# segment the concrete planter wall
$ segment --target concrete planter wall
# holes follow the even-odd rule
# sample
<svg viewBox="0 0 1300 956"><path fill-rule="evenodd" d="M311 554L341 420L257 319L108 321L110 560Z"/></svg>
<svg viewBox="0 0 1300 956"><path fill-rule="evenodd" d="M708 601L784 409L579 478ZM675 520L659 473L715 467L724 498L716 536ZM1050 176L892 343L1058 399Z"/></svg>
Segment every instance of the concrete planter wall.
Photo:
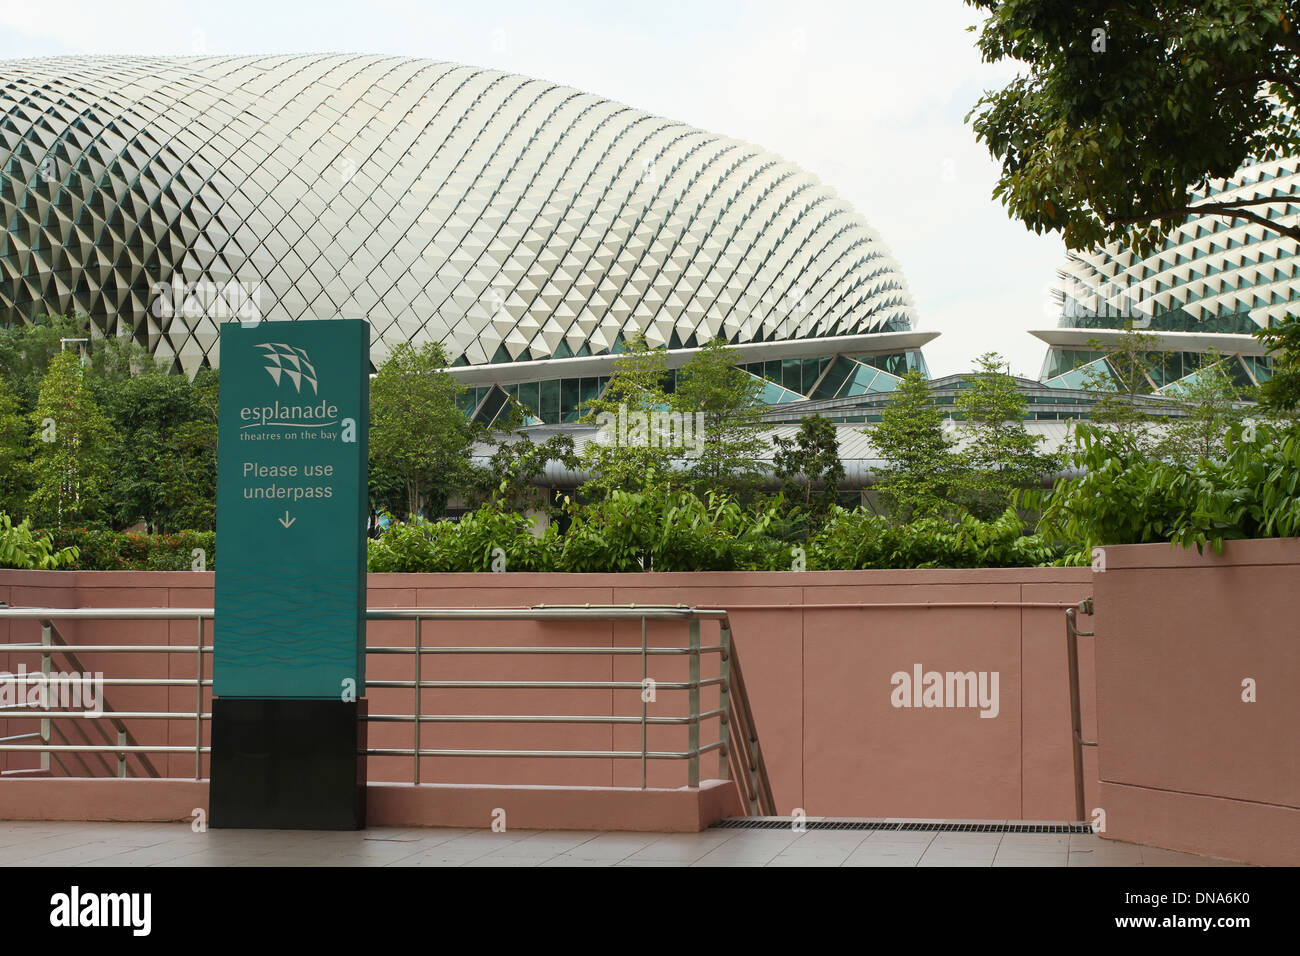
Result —
<svg viewBox="0 0 1300 956"><path fill-rule="evenodd" d="M1100 808L1105 811L1108 837L1258 863L1300 864L1300 556L1300 539L1227 542L1220 557L1156 544L1105 548L1105 571L1095 574L1096 684L1100 778ZM1243 701L1243 681L1255 681L1255 702Z"/></svg>
<svg viewBox="0 0 1300 956"><path fill-rule="evenodd" d="M370 575L369 606L527 606L540 603L676 603L729 609L779 812L829 816L1063 820L1075 815L1063 607L1090 595L1094 576L1087 568L838 572ZM212 574L177 572L0 572L0 599L19 606L211 606ZM429 783L638 786L639 762L425 758L422 778ZM526 728L478 724L426 726L424 747L639 748L639 728L594 725ZM430 711L634 713L640 708L636 692L528 691L529 697L426 690L425 705ZM436 657L441 674L508 679L640 679L640 658L499 657L483 659ZM488 623L424 625L426 643L597 643L640 645L636 625ZM894 674L912 675L919 665L922 673L998 675L997 713L969 706L902 706ZM194 643L193 623L80 622L61 629L77 643ZM191 655L85 656L87 666L123 676L194 677ZM111 689L110 700L116 708L192 710L191 689ZM132 726L140 740L192 745L193 728L181 721ZM411 713L410 691L371 690L371 713ZM1091 640L1080 642L1086 735L1093 735ZM411 643L409 622L372 623L370 645ZM409 758L372 760L371 781L409 781ZM371 657L369 676L411 678L410 657ZM651 786L681 786L685 775L680 761L651 764ZM376 746L411 746L409 726L371 725ZM1047 606L880 608L884 603L1035 603ZM0 638L27 640L39 636L35 624L0 624ZM193 757L180 755L159 760L175 777L193 776ZM682 625L658 624L650 640L680 642ZM661 657L660 680L684 675L684 661ZM0 657L0 670L38 662L36 655ZM680 713L685 699L663 694L660 713ZM684 730L661 730L665 745L685 744ZM10 721L6 734L31 729L35 721ZM1090 750L1086 779L1097 779ZM1089 785L1089 806L1097 806L1096 787ZM32 766L15 757L4 766ZM717 626L705 625L706 645Z"/></svg>

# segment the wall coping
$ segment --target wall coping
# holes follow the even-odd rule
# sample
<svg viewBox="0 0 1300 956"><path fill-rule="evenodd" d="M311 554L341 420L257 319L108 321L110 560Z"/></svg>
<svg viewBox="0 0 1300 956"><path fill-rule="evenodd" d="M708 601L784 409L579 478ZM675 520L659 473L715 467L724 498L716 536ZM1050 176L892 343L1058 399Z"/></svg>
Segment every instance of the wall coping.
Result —
<svg viewBox="0 0 1300 956"><path fill-rule="evenodd" d="M877 569L842 571L727 571L611 573L511 572L499 574L484 572L371 573L366 577L370 589L436 588L493 589L516 586L529 587L610 588L685 587L695 588L749 586L762 587L876 586L900 585L1075 584L1091 580L1091 568L1050 567L1042 568L936 569ZM0 586L82 588L117 587L212 588L214 572L166 571L27 571L0 569Z"/></svg>
<svg viewBox="0 0 1300 956"><path fill-rule="evenodd" d="M1102 549L1105 553L1105 566L1107 571L1125 569L1201 568L1260 565L1300 565L1300 538L1235 539L1223 542L1222 554L1216 554L1208 545L1201 554L1196 548L1186 548L1164 543L1107 546Z"/></svg>

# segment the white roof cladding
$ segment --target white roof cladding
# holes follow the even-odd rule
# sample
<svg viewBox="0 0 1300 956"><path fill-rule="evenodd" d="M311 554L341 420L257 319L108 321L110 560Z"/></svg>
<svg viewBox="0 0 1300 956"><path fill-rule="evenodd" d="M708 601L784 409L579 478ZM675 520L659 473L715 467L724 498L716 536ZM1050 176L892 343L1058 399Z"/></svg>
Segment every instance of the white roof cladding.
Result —
<svg viewBox="0 0 1300 956"><path fill-rule="evenodd" d="M401 341L443 340L453 361L476 364L607 353L620 335L643 332L651 344L690 348L720 336L733 344L913 329L913 304L897 265L862 217L814 177L762 149L541 80L432 60L352 55L228 57L75 57L0 62L0 207L7 229L0 252L0 314L86 313L105 335L130 334L189 372L216 360L218 324L231 316L193 293L189 313L157 307L159 283L208 288L250 299L266 321L365 316L372 323L375 362Z"/></svg>
<svg viewBox="0 0 1300 956"><path fill-rule="evenodd" d="M1143 259L1118 242L1086 252L1070 252L1054 290L1058 303L1073 301L1085 312L1106 316L1124 317L1147 318L1182 308L1196 324L1233 314L1246 314L1255 325L1263 328L1296 310L1300 292L1300 259L1296 259L1297 243L1258 223L1212 215L1195 217L1171 231L1163 246ZM1212 181L1207 191L1191 195L1189 204L1264 199L1276 200L1247 208L1275 222L1292 226L1300 222L1300 158L1290 157L1245 167L1230 179Z"/></svg>

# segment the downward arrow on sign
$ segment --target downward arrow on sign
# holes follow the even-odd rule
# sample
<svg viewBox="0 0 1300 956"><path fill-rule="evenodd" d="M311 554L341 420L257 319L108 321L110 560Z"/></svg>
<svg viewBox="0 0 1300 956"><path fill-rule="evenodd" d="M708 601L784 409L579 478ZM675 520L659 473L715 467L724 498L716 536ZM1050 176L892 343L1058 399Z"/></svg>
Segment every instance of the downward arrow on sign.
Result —
<svg viewBox="0 0 1300 956"><path fill-rule="evenodd" d="M287 509L283 518L277 519L286 529L292 525L296 520L296 518L291 518Z"/></svg>

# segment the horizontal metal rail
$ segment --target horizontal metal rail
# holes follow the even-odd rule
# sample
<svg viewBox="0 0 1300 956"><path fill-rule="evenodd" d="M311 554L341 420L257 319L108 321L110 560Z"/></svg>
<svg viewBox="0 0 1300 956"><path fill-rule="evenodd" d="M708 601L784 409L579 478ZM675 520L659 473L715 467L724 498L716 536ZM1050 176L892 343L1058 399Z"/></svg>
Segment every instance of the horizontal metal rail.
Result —
<svg viewBox="0 0 1300 956"><path fill-rule="evenodd" d="M419 654L482 655L500 654L539 655L555 654L564 655L591 655L602 656L641 655L640 647L619 647L597 646L575 647L493 646L419 647ZM367 647L367 654L416 654L416 648L400 646ZM693 653L689 648L663 647L647 648L647 654L665 656L684 656ZM720 645L709 645L700 647L699 653L720 653L725 649Z"/></svg>
<svg viewBox="0 0 1300 956"><path fill-rule="evenodd" d="M77 644L72 646L78 651L112 653L144 652L149 653L195 653L201 651L209 654L215 650L211 644L200 647L193 645L101 645ZM0 643L0 652L17 652L43 649L47 646L38 643L24 642L22 643Z"/></svg>
<svg viewBox="0 0 1300 956"><path fill-rule="evenodd" d="M726 619L727 610L667 605L537 605L500 608L467 607L457 608L368 608L365 613L368 620L479 620L492 621L521 620L540 621L555 620L638 621L643 618L650 620L681 620ZM178 620L213 619L214 608L74 608L2 607L0 611L0 620Z"/></svg>
<svg viewBox="0 0 1300 956"><path fill-rule="evenodd" d="M699 757L716 752L722 756L722 777L729 754L727 738L733 692L727 684L730 624L727 610L676 605L597 605L586 604L499 608L371 608L365 613L368 621L414 621L416 637L413 646L389 645L367 647L366 654L414 656L415 680L367 680L367 688L412 690L415 706L413 714L376 714L366 717L372 723L410 723L416 737L412 748L369 748L368 755L413 758L413 782L420 782L419 760L424 757L468 757L638 759L642 762L642 787L646 787L645 764L649 759L690 761L688 784L699 785ZM424 655L503 655L641 657L644 671L648 657L686 657L691 667L689 681L653 681L656 690L688 692L691 712L685 716L648 716L643 695L641 716L581 714L421 714L421 693L428 689L514 689L643 691L649 679L644 673L641 681L491 680L426 680L419 673ZM201 706L203 689L213 687L212 678L204 678L202 654L215 652L213 644L202 641L204 622L214 620L213 608L0 608L0 620L35 620L48 630L53 620L92 621L192 621L199 626L199 641L188 644L77 644L66 649L43 642L0 643L0 653L40 652L46 662L41 676L31 675L27 682L46 681L69 685L96 684L108 687L192 687ZM595 750L431 749L420 746L419 727L434 723L584 724L640 725L643 745L637 750ZM477 645L428 647L420 641L423 621L468 621L580 621L633 622L641 624L640 647ZM70 719L77 723L106 716L82 711L52 710L46 706L18 705L6 714L12 719L41 719L43 731L0 739L0 751L71 755L89 772L77 754L117 755L119 775L125 775L127 754L195 754L195 778L199 778L201 755L212 751L202 744L201 722L212 718L200 706L185 712L138 710L111 714L114 720L194 720L196 744L147 746L126 739L119 723L119 744L71 743L50 721ZM196 678L95 678L47 674L50 653L71 653L73 648L80 653L191 654L197 656ZM689 646L648 646L645 628L648 621L689 622L691 632ZM691 736L687 750L650 750L646 743L647 726L686 726ZM699 621L716 619L727 633L725 642L705 645L699 641ZM720 676L706 678L699 674L700 657L717 654L723 663ZM700 690L718 686L723 706L704 711L700 706ZM701 721L719 719L720 738L706 744L698 740ZM42 738L41 744L15 744L10 740ZM49 743L49 733L57 734L65 743Z"/></svg>
<svg viewBox="0 0 1300 956"><path fill-rule="evenodd" d="M418 752L421 757L493 757L526 758L533 757L556 758L630 759L643 759L642 750L620 751L498 750L423 749ZM691 759L724 747L724 741L717 741L694 750L657 752L650 751L643 754L651 759ZM373 756L396 756L407 757L416 755L413 748L378 748L367 750L367 754Z"/></svg>
<svg viewBox="0 0 1300 956"><path fill-rule="evenodd" d="M41 744L39 745L8 745L2 748L6 751L21 752L36 752L103 753L108 754L135 753L139 754L164 753L191 754L196 749L192 746L162 745L157 746L139 745L67 745ZM201 753L210 753L210 747L200 747Z"/></svg>
<svg viewBox="0 0 1300 956"><path fill-rule="evenodd" d="M640 724L642 719L636 716L575 715L419 715L420 723L490 723L494 722L511 723L565 723ZM646 724L685 725L695 722L695 718L688 716L676 717L646 717ZM415 715L382 714L367 717L368 722L389 722L410 723L415 721ZM700 713L699 721L723 715L725 711L720 708Z"/></svg>
<svg viewBox="0 0 1300 956"><path fill-rule="evenodd" d="M473 680L425 680L418 683L420 688L503 689L576 689L603 690L642 690L645 686L644 681L505 681ZM692 682L655 682L656 690L690 690L723 683L724 678L718 677ZM414 689L418 684L412 680L368 680L365 686L377 688L399 688Z"/></svg>
<svg viewBox="0 0 1300 956"><path fill-rule="evenodd" d="M198 715L192 712L135 712L113 711L112 716L122 719L155 720L165 720L180 719L193 720L197 716L203 719L211 719L211 714L206 712ZM27 719L38 716L43 719L101 719L107 715L80 711L66 711L34 710L36 711L13 713L9 719Z"/></svg>

